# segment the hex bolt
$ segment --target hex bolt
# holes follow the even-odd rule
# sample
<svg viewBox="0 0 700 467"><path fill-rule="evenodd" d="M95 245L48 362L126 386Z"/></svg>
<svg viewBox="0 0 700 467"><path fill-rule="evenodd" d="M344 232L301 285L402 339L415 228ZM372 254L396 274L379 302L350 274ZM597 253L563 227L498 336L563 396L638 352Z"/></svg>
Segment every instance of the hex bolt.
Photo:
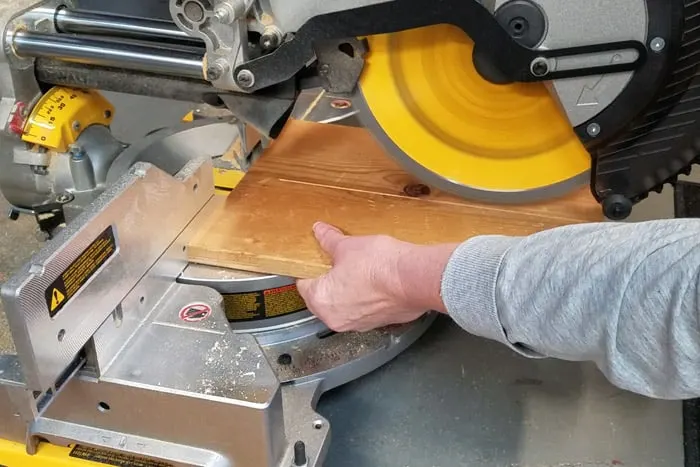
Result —
<svg viewBox="0 0 700 467"><path fill-rule="evenodd" d="M282 38L282 34L278 27L272 26L267 26L264 30L262 35L260 39L260 44L261 48L265 51L270 51L277 48L281 44Z"/></svg>
<svg viewBox="0 0 700 467"><path fill-rule="evenodd" d="M650 46L652 50L653 51L657 53L658 53L664 50L666 46L666 40L660 37L656 37L651 40Z"/></svg>
<svg viewBox="0 0 700 467"><path fill-rule="evenodd" d="M222 76L223 72L223 70L221 66L217 64L213 64L213 65L208 66L206 70L206 77L209 81L213 81L217 80Z"/></svg>
<svg viewBox="0 0 700 467"><path fill-rule="evenodd" d="M601 130L601 128L599 124L595 123L592 123L588 125L587 130L588 135L592 137L596 137L600 134Z"/></svg>
<svg viewBox="0 0 700 467"><path fill-rule="evenodd" d="M532 61L531 66L531 72L534 76L538 77L542 77L546 76L549 72L549 64L546 58L542 57L538 57Z"/></svg>
<svg viewBox="0 0 700 467"><path fill-rule="evenodd" d="M245 88L250 88L254 86L255 82L255 76L250 70L244 69L239 71L236 77L237 82L240 87Z"/></svg>
<svg viewBox="0 0 700 467"><path fill-rule="evenodd" d="M238 17L245 12L245 4L241 2L227 2L219 5L214 11L214 16L220 23L225 24L230 24Z"/></svg>

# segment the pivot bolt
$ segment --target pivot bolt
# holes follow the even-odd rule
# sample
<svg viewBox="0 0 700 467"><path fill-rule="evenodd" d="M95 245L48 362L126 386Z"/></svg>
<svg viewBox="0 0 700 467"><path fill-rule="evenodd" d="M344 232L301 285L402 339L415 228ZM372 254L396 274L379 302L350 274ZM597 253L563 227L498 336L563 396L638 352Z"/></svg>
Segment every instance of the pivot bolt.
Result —
<svg viewBox="0 0 700 467"><path fill-rule="evenodd" d="M546 76L549 72L549 64L546 58L542 57L537 57L531 64L531 71L534 76L538 77L542 77Z"/></svg>
<svg viewBox="0 0 700 467"><path fill-rule="evenodd" d="M239 71L236 77L237 82L240 87L245 88L250 88L254 86L255 82L255 76L250 70L244 69Z"/></svg>
<svg viewBox="0 0 700 467"><path fill-rule="evenodd" d="M664 50L666 45L666 41L662 38L660 37L656 37L651 41L650 45L651 49L655 52L658 53Z"/></svg>
<svg viewBox="0 0 700 467"><path fill-rule="evenodd" d="M282 38L282 34L278 27L272 26L267 26L264 30L262 35L260 39L260 45L263 51L270 51L276 49L281 44Z"/></svg>
<svg viewBox="0 0 700 467"><path fill-rule="evenodd" d="M226 71L227 67L221 60L218 60L213 63L207 67L206 72L206 78L210 81L214 81L220 79Z"/></svg>

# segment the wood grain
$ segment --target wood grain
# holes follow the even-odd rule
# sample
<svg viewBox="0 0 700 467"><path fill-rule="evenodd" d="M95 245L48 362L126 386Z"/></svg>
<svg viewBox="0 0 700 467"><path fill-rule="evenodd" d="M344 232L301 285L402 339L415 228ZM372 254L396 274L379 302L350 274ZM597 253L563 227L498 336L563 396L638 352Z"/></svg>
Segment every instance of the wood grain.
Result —
<svg viewBox="0 0 700 467"><path fill-rule="evenodd" d="M329 260L317 246L310 228L318 220L326 221L353 235L388 234L404 240L422 244L462 241L473 236L486 234L525 235L567 224L601 220L600 208L587 192L579 192L556 201L523 206L484 205L465 201L431 189L429 194L418 197L407 196L403 188L420 183L403 171L380 149L366 130L293 121L227 199L215 198L201 230L195 235L188 248L190 261L199 263L295 277L314 277L328 270Z"/></svg>

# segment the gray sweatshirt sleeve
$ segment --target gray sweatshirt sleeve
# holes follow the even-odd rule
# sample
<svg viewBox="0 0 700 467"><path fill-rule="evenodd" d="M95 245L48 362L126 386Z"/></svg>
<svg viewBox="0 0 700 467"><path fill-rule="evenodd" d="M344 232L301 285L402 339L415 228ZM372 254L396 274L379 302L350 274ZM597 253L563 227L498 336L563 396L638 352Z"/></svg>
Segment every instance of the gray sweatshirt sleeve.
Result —
<svg viewBox="0 0 700 467"><path fill-rule="evenodd" d="M523 355L534 358L551 357L574 361L594 361L614 385L652 397L672 399L700 397L700 220L668 220L634 224L589 224L564 227L521 238L490 236L476 237L459 246L449 261L442 279L442 296L448 312L459 325L471 333L502 342Z"/></svg>

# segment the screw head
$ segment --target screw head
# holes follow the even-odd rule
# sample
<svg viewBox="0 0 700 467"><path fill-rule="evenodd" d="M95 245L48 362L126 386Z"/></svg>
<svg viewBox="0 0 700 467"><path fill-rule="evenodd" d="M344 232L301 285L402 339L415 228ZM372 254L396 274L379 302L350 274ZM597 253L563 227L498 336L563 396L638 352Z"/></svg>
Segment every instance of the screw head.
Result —
<svg viewBox="0 0 700 467"><path fill-rule="evenodd" d="M534 76L538 77L542 77L546 76L549 72L549 64L547 60L543 57L538 57L532 61L531 66L531 71Z"/></svg>
<svg viewBox="0 0 700 467"><path fill-rule="evenodd" d="M206 70L206 76L208 80L212 81L216 80L220 78L222 74L222 71L220 67L216 66L209 66Z"/></svg>
<svg viewBox="0 0 700 467"><path fill-rule="evenodd" d="M76 120L72 122L72 126L73 130L77 131L80 130L81 126L80 122Z"/></svg>
<svg viewBox="0 0 700 467"><path fill-rule="evenodd" d="M664 50L666 46L666 40L660 37L657 37L651 40L650 47L654 52L658 53Z"/></svg>
<svg viewBox="0 0 700 467"><path fill-rule="evenodd" d="M327 75L330 71L330 66L327 64L322 64L319 69L319 73L322 75Z"/></svg>
<svg viewBox="0 0 700 467"><path fill-rule="evenodd" d="M69 202L73 200L73 195L67 192L59 193L56 197L56 201L59 203L64 204Z"/></svg>
<svg viewBox="0 0 700 467"><path fill-rule="evenodd" d="M255 82L255 78L253 73L250 70L244 69L239 71L236 77L237 82L240 87L245 88L249 88L254 86Z"/></svg>
<svg viewBox="0 0 700 467"><path fill-rule="evenodd" d="M601 128L599 124L595 123L592 123L588 125L587 130L588 135L592 137L596 137L600 134L601 130Z"/></svg>
<svg viewBox="0 0 700 467"><path fill-rule="evenodd" d="M232 22L232 16L233 16L228 8L224 6L221 6L214 11L214 15L219 22L223 24L228 24Z"/></svg>

